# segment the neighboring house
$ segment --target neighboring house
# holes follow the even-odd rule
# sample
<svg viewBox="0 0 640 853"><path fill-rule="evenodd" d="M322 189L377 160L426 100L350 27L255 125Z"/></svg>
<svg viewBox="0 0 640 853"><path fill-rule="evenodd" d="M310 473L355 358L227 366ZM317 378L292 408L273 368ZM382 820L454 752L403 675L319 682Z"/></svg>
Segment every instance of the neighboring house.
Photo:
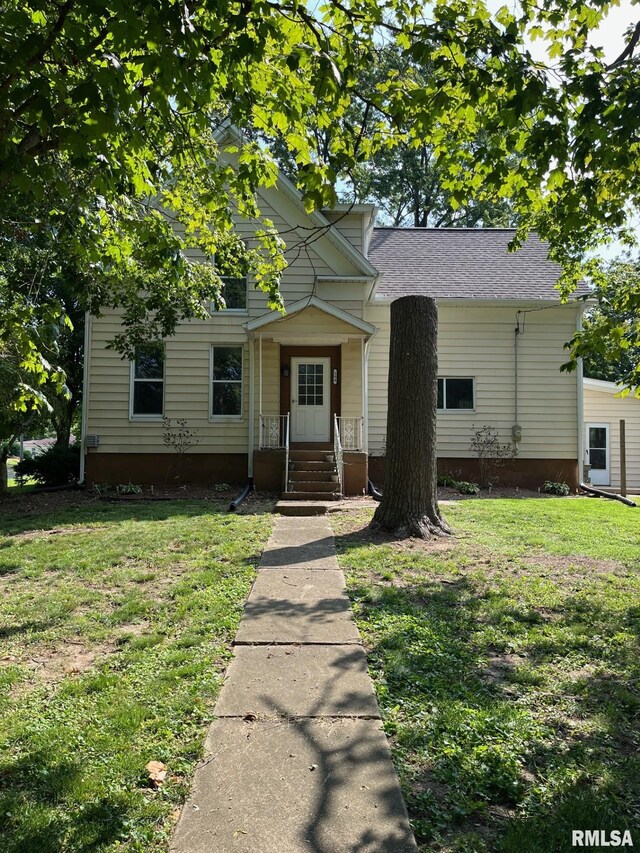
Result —
<svg viewBox="0 0 640 853"><path fill-rule="evenodd" d="M89 319L84 426L87 482L150 483L169 480L240 483L253 476L257 489L282 489L287 425L291 450L321 451L318 472L334 453L336 422L344 455L344 494L362 494L370 477L380 484L384 475L390 302L406 293L435 296L439 311L439 371L438 452L440 469L477 481L477 461L469 448L472 430L488 424L498 430L502 443L517 437L517 455L504 476L510 483L537 488L548 478L576 485L582 454L581 376L559 372L566 357L562 347L578 326L580 310L576 303L561 305L554 287L560 269L547 259L546 246L533 236L518 253L507 253L512 229L410 229L374 228L375 207L364 204L308 215L294 186L282 176L275 187L260 190L260 206L281 230L308 242L283 274L282 287L287 316L268 310L265 294L236 282L229 310L212 313L208 320L186 322L159 348L142 353L134 364L123 360L105 345L120 330L117 312ZM162 417L185 418L200 440L178 467L177 454L163 443ZM238 231L243 238L251 238L250 224L238 221ZM315 479L296 471L292 480Z"/></svg>
<svg viewBox="0 0 640 853"><path fill-rule="evenodd" d="M625 423L625 439L627 491L640 492L640 400L631 394L625 397L617 396L622 388L612 382L584 378L584 387L585 460L590 467L589 478L592 485L619 490L621 486L620 423L623 419Z"/></svg>

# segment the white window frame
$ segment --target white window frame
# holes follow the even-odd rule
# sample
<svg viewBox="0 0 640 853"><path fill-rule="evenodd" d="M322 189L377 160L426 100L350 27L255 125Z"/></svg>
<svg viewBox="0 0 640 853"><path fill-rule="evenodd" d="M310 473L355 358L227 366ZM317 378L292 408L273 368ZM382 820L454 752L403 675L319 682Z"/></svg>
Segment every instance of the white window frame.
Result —
<svg viewBox="0 0 640 853"><path fill-rule="evenodd" d="M437 381L443 380L443 402L446 403L446 384L447 380L470 380L472 383L473 407L469 408L445 408L437 408L437 412L463 414L471 414L476 413L477 401L476 393L477 395L476 378L473 376L466 375L462 376L456 376L449 375L445 376L438 376Z"/></svg>
<svg viewBox="0 0 640 853"><path fill-rule="evenodd" d="M165 404L166 376L166 351L163 345L163 362L162 379L140 379L135 377L135 359L130 361L129 418L130 421L135 421L158 422L164 420ZM134 388L136 382L146 382L144 381L162 382L162 413L158 414L138 414L134 412Z"/></svg>
<svg viewBox="0 0 640 853"><path fill-rule="evenodd" d="M245 283L245 308L232 308L216 309L214 302L210 302L210 315L214 316L232 315L247 316L249 312L248 307L248 275L244 277ZM225 279L230 278L238 278L240 277L224 276L219 276L224 286Z"/></svg>
<svg viewBox="0 0 640 853"><path fill-rule="evenodd" d="M245 388L244 365L244 344L235 342L217 342L210 345L209 386L208 420L213 423L228 422L240 422L244 420L244 394ZM214 354L215 348L239 348L241 351L241 378L239 384L237 380L214 380L217 382L233 382L241 386L241 407L239 415L215 415L212 413L213 401L213 391L214 377L213 373L214 363Z"/></svg>

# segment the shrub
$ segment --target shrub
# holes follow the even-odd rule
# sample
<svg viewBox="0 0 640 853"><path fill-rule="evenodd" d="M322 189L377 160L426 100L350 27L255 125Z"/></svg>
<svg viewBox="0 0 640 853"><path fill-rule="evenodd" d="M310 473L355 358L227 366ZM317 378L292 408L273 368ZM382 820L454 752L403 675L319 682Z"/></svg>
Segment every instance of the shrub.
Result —
<svg viewBox="0 0 640 853"><path fill-rule="evenodd" d="M43 452L30 458L26 458L18 463L15 467L16 482L20 485L24 485L25 481L30 478L40 485L51 486L67 485L78 481L79 476L80 460L80 446L61 447L54 445Z"/></svg>
<svg viewBox="0 0 640 853"><path fill-rule="evenodd" d="M569 495L570 491L568 484L561 482L545 481L543 485L542 490L546 493L564 496Z"/></svg>
<svg viewBox="0 0 640 853"><path fill-rule="evenodd" d="M438 476L437 483L439 487L455 488L458 486L458 482L455 478L449 471Z"/></svg>
<svg viewBox="0 0 640 853"><path fill-rule="evenodd" d="M480 489L479 485L475 483L464 481L459 481L456 485L458 490L460 494L464 494L475 495L479 493Z"/></svg>
<svg viewBox="0 0 640 853"><path fill-rule="evenodd" d="M510 459L514 457L516 452L515 445L511 442L500 443L498 430L488 425L477 427L473 424L470 445L470 450L477 454L480 472L480 483L483 488L491 488L499 482L501 472L507 465Z"/></svg>
<svg viewBox="0 0 640 853"><path fill-rule="evenodd" d="M126 484L121 484L116 487L117 494L130 495L136 495L142 493L142 487L136 484L130 482Z"/></svg>

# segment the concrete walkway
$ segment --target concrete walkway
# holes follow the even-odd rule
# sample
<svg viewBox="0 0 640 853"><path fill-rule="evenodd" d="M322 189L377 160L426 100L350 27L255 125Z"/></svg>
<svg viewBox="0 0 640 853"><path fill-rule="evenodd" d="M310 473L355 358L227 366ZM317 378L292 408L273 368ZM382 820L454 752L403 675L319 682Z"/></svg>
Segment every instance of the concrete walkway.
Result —
<svg viewBox="0 0 640 853"><path fill-rule="evenodd" d="M266 549L235 640L235 653L214 711L218 718L211 727L206 742L206 758L196 772L191 796L184 808L171 846L174 853L411 853L417 851L386 740L360 640L335 554L334 537L325 516L278 519Z"/></svg>

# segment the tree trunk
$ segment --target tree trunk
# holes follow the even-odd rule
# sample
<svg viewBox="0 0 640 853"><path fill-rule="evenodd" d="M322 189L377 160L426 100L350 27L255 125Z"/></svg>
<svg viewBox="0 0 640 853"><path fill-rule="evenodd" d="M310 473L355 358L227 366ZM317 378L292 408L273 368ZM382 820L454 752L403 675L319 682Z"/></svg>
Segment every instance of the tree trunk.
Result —
<svg viewBox="0 0 640 853"><path fill-rule="evenodd" d="M8 455L3 452L0 455L0 494L6 494L8 491L8 467L7 465Z"/></svg>
<svg viewBox="0 0 640 853"><path fill-rule="evenodd" d="M59 447L68 447L70 443L70 439L72 422L75 405L75 401L72 400L60 406L60 411L52 415L52 422L56 435L55 445Z"/></svg>
<svg viewBox="0 0 640 853"><path fill-rule="evenodd" d="M422 296L407 296L394 301L391 306L391 335L389 361L388 400L385 478L382 502L378 506L371 524L372 528L393 532L396 536L417 536L423 538L446 535L452 532L439 514L437 499L436 421L437 399L437 309L433 299Z"/></svg>

